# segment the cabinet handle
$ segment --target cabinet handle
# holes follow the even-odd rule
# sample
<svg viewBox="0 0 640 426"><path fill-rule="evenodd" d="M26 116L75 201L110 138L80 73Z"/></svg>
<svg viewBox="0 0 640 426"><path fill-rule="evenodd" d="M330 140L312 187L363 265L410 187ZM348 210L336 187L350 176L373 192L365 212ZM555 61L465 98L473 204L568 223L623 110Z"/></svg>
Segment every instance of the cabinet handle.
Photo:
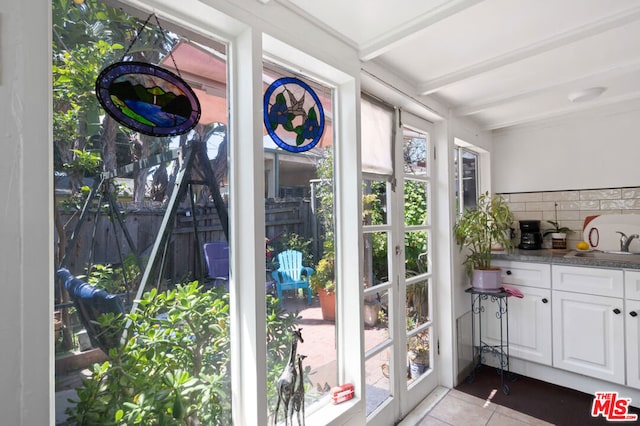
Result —
<svg viewBox="0 0 640 426"><path fill-rule="evenodd" d="M547 302L548 304L548 299L547 298L543 298L542 301L542 303L546 304Z"/></svg>
<svg viewBox="0 0 640 426"><path fill-rule="evenodd" d="M511 270L507 270L506 273L506 275L511 275L512 273L512 271Z"/></svg>
<svg viewBox="0 0 640 426"><path fill-rule="evenodd" d="M616 308L612 311L616 314L620 314L621 313L620 309Z"/></svg>
<svg viewBox="0 0 640 426"><path fill-rule="evenodd" d="M639 314L635 311L631 311L629 314L630 316L635 317Z"/></svg>

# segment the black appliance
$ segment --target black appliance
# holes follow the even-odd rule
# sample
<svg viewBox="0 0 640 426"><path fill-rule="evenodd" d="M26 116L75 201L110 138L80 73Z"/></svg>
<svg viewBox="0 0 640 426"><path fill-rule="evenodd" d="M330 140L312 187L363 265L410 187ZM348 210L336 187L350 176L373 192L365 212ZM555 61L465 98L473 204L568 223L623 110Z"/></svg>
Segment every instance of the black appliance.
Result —
<svg viewBox="0 0 640 426"><path fill-rule="evenodd" d="M528 250L536 250L541 248L542 244L542 235L540 231L540 220L520 220L519 223L520 228L521 240L518 248Z"/></svg>

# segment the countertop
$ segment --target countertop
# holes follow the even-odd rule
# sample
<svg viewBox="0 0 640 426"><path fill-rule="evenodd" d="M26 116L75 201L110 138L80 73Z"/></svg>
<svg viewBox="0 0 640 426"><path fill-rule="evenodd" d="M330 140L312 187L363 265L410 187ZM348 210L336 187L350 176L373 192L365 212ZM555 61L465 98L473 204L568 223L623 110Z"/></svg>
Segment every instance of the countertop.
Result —
<svg viewBox="0 0 640 426"><path fill-rule="evenodd" d="M502 252L492 252L492 259L497 260L503 260L542 263L591 267L623 269L640 269L640 254L626 255L627 254L618 255L599 252L588 252L584 253L573 250L554 250L550 249L530 250L516 249L509 254Z"/></svg>

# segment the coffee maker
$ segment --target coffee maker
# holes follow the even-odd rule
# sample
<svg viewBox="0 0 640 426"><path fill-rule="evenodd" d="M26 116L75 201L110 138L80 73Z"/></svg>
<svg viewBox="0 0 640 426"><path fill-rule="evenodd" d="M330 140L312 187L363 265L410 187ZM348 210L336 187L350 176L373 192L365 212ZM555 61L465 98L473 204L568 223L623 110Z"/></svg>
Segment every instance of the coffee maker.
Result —
<svg viewBox="0 0 640 426"><path fill-rule="evenodd" d="M521 238L518 248L528 250L536 250L541 248L542 244L542 235L540 231L540 220L520 220L519 223Z"/></svg>

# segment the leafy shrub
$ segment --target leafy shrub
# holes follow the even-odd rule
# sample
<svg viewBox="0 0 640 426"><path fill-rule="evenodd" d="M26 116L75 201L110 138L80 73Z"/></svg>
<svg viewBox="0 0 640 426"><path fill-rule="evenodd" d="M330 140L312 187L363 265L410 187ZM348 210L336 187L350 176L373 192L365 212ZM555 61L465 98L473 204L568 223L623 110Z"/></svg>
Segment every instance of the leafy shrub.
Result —
<svg viewBox="0 0 640 426"><path fill-rule="evenodd" d="M184 425L188 424L231 425L229 309L229 295L222 287L204 293L195 281L162 293L152 290L144 295L135 312L126 317L131 320L123 345L110 351L108 361L92 366L92 376L77 390L78 398L67 412L69 420L79 425L105 424L110 425ZM275 298L267 296L268 352L270 356L268 383L272 384L268 395L275 398L275 381L286 361L290 331L295 325L295 315L282 313ZM124 327L124 319L105 314L100 319L101 325L109 327Z"/></svg>

